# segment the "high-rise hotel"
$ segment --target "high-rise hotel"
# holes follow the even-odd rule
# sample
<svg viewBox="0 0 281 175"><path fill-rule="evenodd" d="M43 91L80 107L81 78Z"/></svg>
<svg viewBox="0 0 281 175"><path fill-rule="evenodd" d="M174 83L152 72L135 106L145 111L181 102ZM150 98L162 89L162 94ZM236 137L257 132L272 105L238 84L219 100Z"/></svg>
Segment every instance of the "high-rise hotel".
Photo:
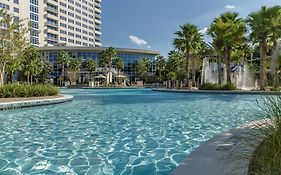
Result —
<svg viewBox="0 0 281 175"><path fill-rule="evenodd" d="M31 27L29 36L31 44L42 47L47 46L65 45L70 46L78 46L101 47L101 0L0 0L0 8L4 9L16 19L24 19L27 25L30 21Z"/></svg>

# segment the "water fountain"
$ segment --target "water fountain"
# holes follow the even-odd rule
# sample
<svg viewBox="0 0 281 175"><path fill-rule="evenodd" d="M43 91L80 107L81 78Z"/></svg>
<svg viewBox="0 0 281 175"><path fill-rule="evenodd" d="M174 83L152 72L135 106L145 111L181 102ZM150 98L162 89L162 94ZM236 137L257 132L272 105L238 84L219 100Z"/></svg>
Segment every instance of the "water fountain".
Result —
<svg viewBox="0 0 281 175"><path fill-rule="evenodd" d="M254 74L248 67L246 64L241 64L243 65L239 65L232 69L232 78L231 80L234 85L239 89L246 90L250 90L257 89L257 81ZM218 67L219 67L217 62L210 62L208 58L204 58L203 60L201 84L205 83L218 84ZM222 70L222 84L225 84L227 79L226 68L224 64L220 63L218 64L221 64Z"/></svg>
<svg viewBox="0 0 281 175"><path fill-rule="evenodd" d="M203 61L202 71L201 76L202 76L201 80L201 84L206 83L217 84L218 82L218 67L219 69L218 63L214 62L210 62L208 58L204 58ZM223 72L222 83L224 83L226 79L226 72L224 66L224 64L220 63L223 68Z"/></svg>

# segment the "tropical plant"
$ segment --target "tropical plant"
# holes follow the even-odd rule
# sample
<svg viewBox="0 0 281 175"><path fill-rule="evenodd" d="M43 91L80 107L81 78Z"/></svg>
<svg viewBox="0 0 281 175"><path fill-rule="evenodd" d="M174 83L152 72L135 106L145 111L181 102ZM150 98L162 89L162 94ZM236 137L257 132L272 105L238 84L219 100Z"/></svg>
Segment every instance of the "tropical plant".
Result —
<svg viewBox="0 0 281 175"><path fill-rule="evenodd" d="M96 61L92 60L88 60L90 61L87 61L87 69L89 73L90 77L90 81L93 81L93 72L95 72L97 68L97 64Z"/></svg>
<svg viewBox="0 0 281 175"><path fill-rule="evenodd" d="M184 56L178 51L173 50L168 53L168 58L166 66L166 70L168 73L169 75L169 72L173 72L176 73L176 78L182 80L183 77L183 79L186 78L181 75L185 74L185 63ZM167 76L168 78L170 77L168 76Z"/></svg>
<svg viewBox="0 0 281 175"><path fill-rule="evenodd" d="M22 69L23 74L26 75L28 85L30 82L31 84L33 80L32 80L34 75L40 74L43 69L43 66L39 53L34 46L29 46L29 47L25 49L23 54Z"/></svg>
<svg viewBox="0 0 281 175"><path fill-rule="evenodd" d="M77 82L78 81L80 74L81 66L82 64L80 60L73 58L74 59L70 59L69 64L67 68L67 75L70 81L70 85L74 85L76 81Z"/></svg>
<svg viewBox="0 0 281 175"><path fill-rule="evenodd" d="M209 35L213 38L214 42L214 44L219 51L221 53L225 54L224 58L225 66L226 64L227 82L231 83L230 73L230 69L231 51L235 46L241 44L245 42L246 25L243 19L239 18L239 14L234 12L225 12L227 13L223 13L220 17L214 19L208 32Z"/></svg>
<svg viewBox="0 0 281 175"><path fill-rule="evenodd" d="M41 82L44 84L46 80L46 79L50 78L51 73L53 69L53 68L49 60L45 59L43 59L41 60L42 64L42 70L39 75L40 77Z"/></svg>
<svg viewBox="0 0 281 175"><path fill-rule="evenodd" d="M141 80L145 80L147 77L149 70L149 60L147 59L140 59L139 61L138 59L136 66L136 70L138 78L143 79Z"/></svg>
<svg viewBox="0 0 281 175"><path fill-rule="evenodd" d="M65 82L65 71L67 64L68 66L69 58L68 53L65 51L60 51L58 55L57 61L57 65L58 63L61 67L61 74L59 78L60 86L64 85L63 84L62 82Z"/></svg>
<svg viewBox="0 0 281 175"><path fill-rule="evenodd" d="M254 43L258 43L259 44L260 56L260 89L264 91L266 84L266 73L265 68L266 70L266 65L265 65L268 46L268 40L270 36L271 34L272 36L274 29L275 31L275 21L278 15L280 15L280 8L279 6L269 7L263 6L258 12L254 12L249 15L246 20L247 23L251 30L250 37L250 38Z"/></svg>
<svg viewBox="0 0 281 175"><path fill-rule="evenodd" d="M120 70L122 70L124 69L124 63L122 59L118 57L114 59L114 66L117 70L119 76Z"/></svg>
<svg viewBox="0 0 281 175"><path fill-rule="evenodd" d="M164 57L165 56L158 55L156 59L156 67L158 71L159 75L159 81L162 82L162 74L166 67L166 61Z"/></svg>
<svg viewBox="0 0 281 175"><path fill-rule="evenodd" d="M190 55L193 54L197 53L198 50L202 42L202 36L199 32L197 26L188 23L180 27L180 30L175 32L176 38L173 43L175 47L185 54L186 60L186 79L189 80L189 65Z"/></svg>
<svg viewBox="0 0 281 175"><path fill-rule="evenodd" d="M11 60L6 64L5 71L7 73L8 81L9 82L13 83L13 76L16 72L21 70L22 64L22 60L20 59L15 59Z"/></svg>
<svg viewBox="0 0 281 175"><path fill-rule="evenodd" d="M105 68L105 72L107 78L108 76L108 74L112 66L112 61L117 55L117 51L112 47L108 47L106 50L102 51L101 56L100 54L99 65L104 67ZM107 80L107 87L109 84L109 80Z"/></svg>
<svg viewBox="0 0 281 175"><path fill-rule="evenodd" d="M15 60L20 58L24 50L28 44L27 39L25 35L28 31L28 30L24 25L22 20L15 21L12 16L7 14L3 9L0 9L0 40L0 86L5 84L4 83L4 77L6 69L6 65L10 62L10 67Z"/></svg>

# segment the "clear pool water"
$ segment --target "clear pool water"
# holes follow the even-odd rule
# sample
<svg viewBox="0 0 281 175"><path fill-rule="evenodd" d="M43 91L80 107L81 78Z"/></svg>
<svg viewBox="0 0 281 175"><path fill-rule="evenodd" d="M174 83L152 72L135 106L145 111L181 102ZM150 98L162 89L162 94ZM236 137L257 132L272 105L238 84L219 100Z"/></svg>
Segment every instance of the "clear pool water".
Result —
<svg viewBox="0 0 281 175"><path fill-rule="evenodd" d="M73 102L57 105L6 111L0 111L0 174L47 174L112 175L155 175L166 175L171 173L176 167L192 150L211 137L222 131L254 119L255 109L255 101L259 96L247 95L223 95L201 94L185 94L154 92L148 89L144 90L84 90L62 90L64 92L76 96Z"/></svg>

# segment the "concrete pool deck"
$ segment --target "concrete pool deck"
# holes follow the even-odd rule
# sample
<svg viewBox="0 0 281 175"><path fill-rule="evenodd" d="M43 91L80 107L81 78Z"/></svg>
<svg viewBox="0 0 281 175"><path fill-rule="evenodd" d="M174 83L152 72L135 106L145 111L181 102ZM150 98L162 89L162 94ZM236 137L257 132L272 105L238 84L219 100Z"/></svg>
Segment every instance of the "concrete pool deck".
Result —
<svg viewBox="0 0 281 175"><path fill-rule="evenodd" d="M152 88L153 91L164 92L184 93L193 93L210 94L237 94L254 95L281 95L281 92L271 91L251 91L237 90L231 91L213 90L195 90L179 89L175 89L157 88Z"/></svg>
<svg viewBox="0 0 281 175"><path fill-rule="evenodd" d="M37 106L50 105L68 102L73 100L73 96L71 95L59 94L61 95L56 96L40 97L22 98L16 98L0 99L0 110L14 109L19 108L33 107Z"/></svg>
<svg viewBox="0 0 281 175"><path fill-rule="evenodd" d="M250 159L255 149L261 142L265 138L260 137L253 139L248 139L254 136L255 130L257 126L261 126L263 122L259 121L256 121L219 134L207 141L202 144L188 155L188 156L176 169L171 175L247 175Z"/></svg>

